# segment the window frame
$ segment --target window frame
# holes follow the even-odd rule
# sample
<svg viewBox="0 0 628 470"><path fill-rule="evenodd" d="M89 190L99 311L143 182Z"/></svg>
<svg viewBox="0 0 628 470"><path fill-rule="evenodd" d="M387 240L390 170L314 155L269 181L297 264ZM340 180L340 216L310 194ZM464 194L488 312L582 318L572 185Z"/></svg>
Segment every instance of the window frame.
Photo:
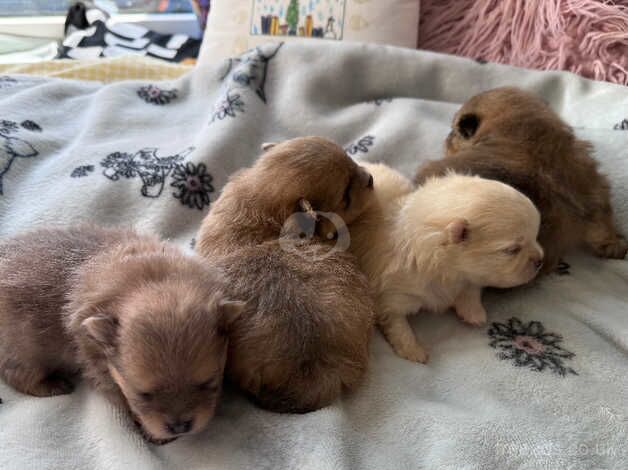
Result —
<svg viewBox="0 0 628 470"><path fill-rule="evenodd" d="M129 23L141 25L156 32L166 34L185 34L191 37L199 38L201 33L197 18L194 13L130 13L126 14L113 14L111 20L115 23ZM0 34L9 34L13 35L62 40L64 36L64 27L66 16L40 16L22 17L18 16L8 17L0 17Z"/></svg>

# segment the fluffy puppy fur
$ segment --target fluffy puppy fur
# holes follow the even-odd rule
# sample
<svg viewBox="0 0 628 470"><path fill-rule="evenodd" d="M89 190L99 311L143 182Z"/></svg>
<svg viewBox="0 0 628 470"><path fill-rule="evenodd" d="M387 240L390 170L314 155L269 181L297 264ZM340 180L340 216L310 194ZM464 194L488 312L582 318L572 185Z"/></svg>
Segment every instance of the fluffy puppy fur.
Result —
<svg viewBox="0 0 628 470"><path fill-rule="evenodd" d="M613 221L609 184L606 178L599 173L588 142L575 138L571 128L537 96L516 88L507 87L492 90L473 97L464 104L454 117L451 131L446 140L446 158L423 165L417 173L416 182L420 184L431 176L442 175L451 170L497 180L510 185L527 195L539 209L542 218L539 239L546 256L544 272L554 272L565 254L573 249L584 245L600 257L624 259L628 248L628 243L617 231Z"/></svg>
<svg viewBox="0 0 628 470"><path fill-rule="evenodd" d="M428 354L418 343L406 316L421 310L439 312L453 307L460 318L473 325L480 325L486 322L486 312L481 302L481 289L488 286L505 288L527 283L536 275L542 263L543 252L536 240L539 227L539 213L529 199L511 187L495 181L450 173L443 177L430 179L417 189L401 174L383 164L367 164L366 169L374 175L376 201L350 228L352 239L351 249L356 255L376 294L377 324L397 354L411 361L426 362Z"/></svg>
<svg viewBox="0 0 628 470"><path fill-rule="evenodd" d="M229 327L243 308L243 303L227 301L223 295L224 281L203 259L183 255L176 247L149 236L142 236L130 231L81 226L65 229L41 229L0 242L0 377L19 391L41 397L70 393L73 388L72 377L80 373L111 400L129 411L149 440L159 442L202 430L213 415L221 388L227 352Z"/></svg>
<svg viewBox="0 0 628 470"><path fill-rule="evenodd" d="M202 224L197 240L197 250L213 264L222 268L228 280L228 294L247 301L247 307L232 328L226 374L262 407L279 412L308 412L330 404L344 390L351 390L359 383L367 368L369 340L374 318L374 307L366 279L360 271L353 256L328 246L340 242L347 234L334 218L341 218L348 224L361 214L372 196L372 177L348 157L342 148L322 138L306 137L266 146L266 151L251 168L245 169L232 177Z"/></svg>

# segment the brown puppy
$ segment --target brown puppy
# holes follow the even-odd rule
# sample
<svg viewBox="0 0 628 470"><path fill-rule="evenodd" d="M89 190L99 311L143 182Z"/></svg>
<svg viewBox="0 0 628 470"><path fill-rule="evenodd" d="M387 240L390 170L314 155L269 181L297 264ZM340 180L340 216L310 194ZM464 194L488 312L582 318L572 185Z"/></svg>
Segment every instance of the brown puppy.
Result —
<svg viewBox="0 0 628 470"><path fill-rule="evenodd" d="M73 388L71 377L80 372L113 402L128 409L138 422L149 440L170 440L180 435L201 431L212 417L220 393L227 350L227 330L244 305L226 301L223 295L223 278L200 259L183 255L177 248L154 237L142 236L130 231L81 226L67 229L43 229L24 234L0 243L0 376L20 392L42 397L70 393Z"/></svg>
<svg viewBox="0 0 628 470"><path fill-rule="evenodd" d="M372 177L348 157L340 147L322 138L309 137L295 139L270 147L253 166L233 176L203 223L197 238L197 250L225 272L228 282L228 294L248 301L244 311L232 329L226 374L262 407L279 412L306 412L328 405L344 390L353 389L364 375L368 359L368 344L374 320L374 307L365 276L359 271L355 258L341 249L348 243L346 225L360 215L372 197ZM334 247L327 243L332 238Z"/></svg>
<svg viewBox="0 0 628 470"><path fill-rule="evenodd" d="M500 181L513 186L531 199L541 213L539 240L545 251L544 273L552 272L557 268L562 257L569 251L582 245L589 247L597 256L611 258L624 258L628 249L628 244L615 228L610 200L609 182L597 169L597 164L590 154L592 145L575 137L570 127L537 96L516 88L506 87L496 89L471 97L454 116L451 132L446 141L446 159L428 162L419 169L415 181L420 184L431 176L443 175L450 169L460 173L466 173Z"/></svg>

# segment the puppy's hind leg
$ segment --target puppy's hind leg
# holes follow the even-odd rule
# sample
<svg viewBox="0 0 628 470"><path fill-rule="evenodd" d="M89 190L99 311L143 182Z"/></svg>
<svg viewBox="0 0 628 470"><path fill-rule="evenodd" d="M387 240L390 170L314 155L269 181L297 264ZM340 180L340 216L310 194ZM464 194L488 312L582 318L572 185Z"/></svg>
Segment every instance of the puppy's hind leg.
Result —
<svg viewBox="0 0 628 470"><path fill-rule="evenodd" d="M598 257L606 258L623 259L628 251L628 241L621 235L617 231L612 220L612 214L603 214L599 213L590 221L586 222L585 235L585 241L587 244Z"/></svg>
<svg viewBox="0 0 628 470"><path fill-rule="evenodd" d="M428 354L419 344L406 316L405 315L382 315L378 320L378 326L397 355L410 361L422 363L426 363L428 359Z"/></svg>
<svg viewBox="0 0 628 470"><path fill-rule="evenodd" d="M39 397L44 397L68 394L72 392L74 387L71 381L64 375L58 372L49 372L45 367L30 361L27 363L19 361L15 359L9 359L4 361L0 369L0 375L6 382L17 390L23 393Z"/></svg>

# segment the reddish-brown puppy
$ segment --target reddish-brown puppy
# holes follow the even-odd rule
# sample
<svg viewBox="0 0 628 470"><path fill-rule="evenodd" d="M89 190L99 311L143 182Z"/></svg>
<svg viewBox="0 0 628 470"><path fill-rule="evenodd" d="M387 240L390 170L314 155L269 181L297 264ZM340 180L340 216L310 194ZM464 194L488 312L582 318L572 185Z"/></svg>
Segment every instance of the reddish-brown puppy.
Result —
<svg viewBox="0 0 628 470"><path fill-rule="evenodd" d="M344 390L351 390L360 382L367 368L369 340L374 320L374 307L365 276L361 273L353 256L337 248L349 236L345 225L360 215L372 198L372 177L348 157L340 147L322 138L310 137L294 139L268 148L253 166L233 176L203 223L197 238L197 250L213 264L222 268L228 280L228 294L247 301L247 306L232 328L226 374L264 408L282 412L306 412L328 405Z"/></svg>
<svg viewBox="0 0 628 470"><path fill-rule="evenodd" d="M227 301L224 296L224 279L202 259L185 255L172 245L130 231L81 226L67 229L41 229L0 242L0 376L20 392L42 397L69 393L73 390L72 377L80 372L97 389L118 405L126 408L138 423L149 440L162 443L181 435L201 431L213 415L221 389L227 349L229 327L242 309L243 303Z"/></svg>
<svg viewBox="0 0 628 470"><path fill-rule="evenodd" d="M541 213L539 240L545 252L544 273L554 271L565 254L579 246L586 246L599 257L624 259L628 248L628 243L617 231L613 219L609 184L606 178L598 172L596 161L592 158L590 143L576 138L568 125L537 96L514 87L503 87L479 94L466 102L454 117L451 131L446 141L446 157L441 160L429 162L419 168L415 181L422 184L429 176L442 175L451 170L497 180L513 186L531 199Z"/></svg>

